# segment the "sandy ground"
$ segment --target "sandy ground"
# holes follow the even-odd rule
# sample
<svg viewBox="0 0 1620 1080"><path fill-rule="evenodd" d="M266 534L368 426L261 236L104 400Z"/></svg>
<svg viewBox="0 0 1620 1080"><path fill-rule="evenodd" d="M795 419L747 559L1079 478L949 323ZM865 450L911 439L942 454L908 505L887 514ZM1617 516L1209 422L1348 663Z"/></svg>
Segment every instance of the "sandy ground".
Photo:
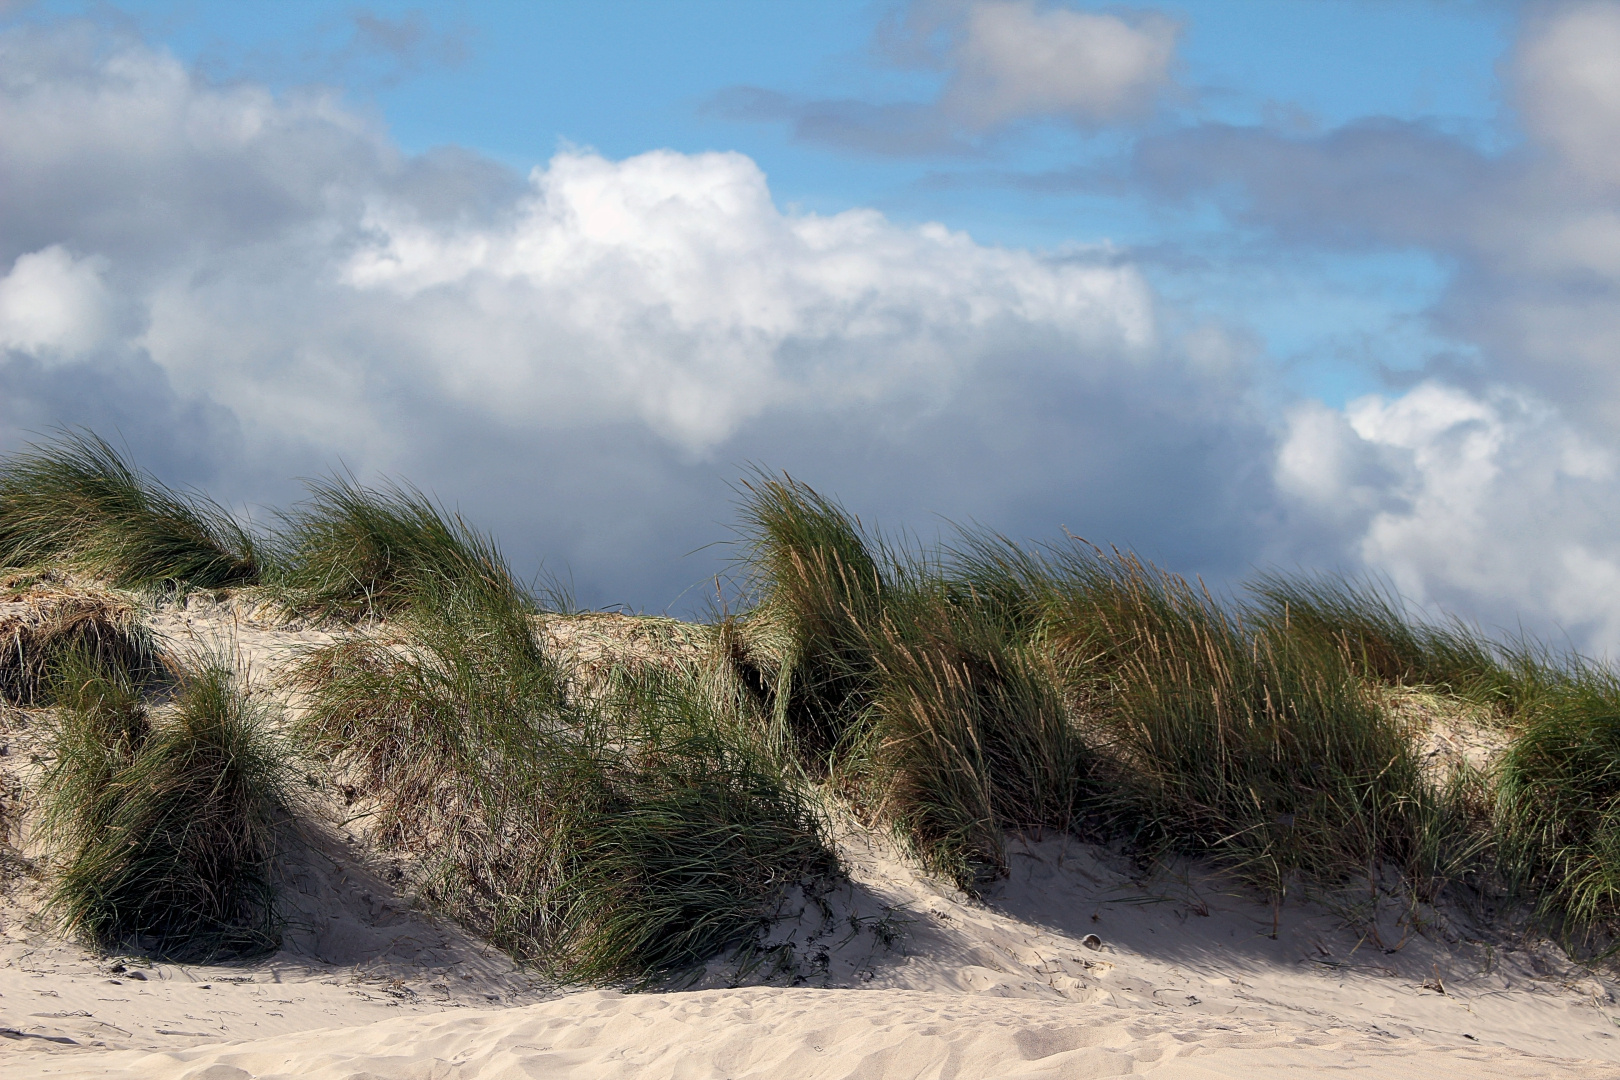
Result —
<svg viewBox="0 0 1620 1080"><path fill-rule="evenodd" d="M840 839L852 880L826 897L791 897L759 952L716 960L677 991L648 994L547 991L489 947L411 908L387 862L366 851L360 829L332 807L314 821L286 873L293 917L283 950L264 962L232 966L151 965L96 957L53 936L38 912L40 885L24 874L0 903L0 1068L5 1077L373 1078L844 1077L1266 1077L1337 1071L1365 1077L1620 1077L1620 1003L1615 982L1572 963L1547 943L1515 942L1472 927L1459 912L1406 911L1387 895L1360 898L1379 915L1359 934L1326 905L1292 901L1275 911L1194 866L1143 877L1131 864L1095 847L1048 839L1015 842L1010 876L982 903L916 873L885 839L848 826ZM260 623L238 608L196 603L155 620L162 634L214 648L226 640L264 686L291 649L327 639L317 630ZM6 775L25 775L35 729L15 710L5 717Z"/></svg>

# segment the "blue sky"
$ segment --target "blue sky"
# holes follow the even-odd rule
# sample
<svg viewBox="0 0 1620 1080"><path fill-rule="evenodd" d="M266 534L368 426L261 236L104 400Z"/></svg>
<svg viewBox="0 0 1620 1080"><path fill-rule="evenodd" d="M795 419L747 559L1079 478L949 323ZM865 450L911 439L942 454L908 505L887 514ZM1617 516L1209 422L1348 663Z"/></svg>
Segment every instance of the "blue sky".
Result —
<svg viewBox="0 0 1620 1080"><path fill-rule="evenodd" d="M887 526L930 532L946 517L1049 538L1063 526L1225 582L1275 564L1385 575L1412 598L1505 626L1523 621L1604 650L1620 642L1620 554L1609 537L1620 408L1608 298L1620 290L1609 230L1620 229L1620 139L1620 8L1613 4L1298 0L1103 5L1053 0L642 2L584 4L10 3L0 13L0 444L64 423L112 427L166 475L252 507L297 497L291 478L344 463L367 476L407 474L496 528L517 556L572 574L585 602L675 609L725 559L704 545L725 533L736 479L750 463L795 470Z"/></svg>

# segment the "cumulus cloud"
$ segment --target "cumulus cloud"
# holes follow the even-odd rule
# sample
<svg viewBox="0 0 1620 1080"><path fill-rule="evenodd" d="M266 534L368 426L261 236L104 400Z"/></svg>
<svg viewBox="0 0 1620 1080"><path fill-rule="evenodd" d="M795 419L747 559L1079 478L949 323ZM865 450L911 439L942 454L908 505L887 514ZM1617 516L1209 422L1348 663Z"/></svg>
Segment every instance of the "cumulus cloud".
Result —
<svg viewBox="0 0 1620 1080"><path fill-rule="evenodd" d="M213 86L162 52L80 29L0 36L0 267L0 322L9 351L0 365L0 442L12 447L28 429L81 421L122 432L136 452L237 501L286 501L291 477L345 463L366 475L400 471L441 492L502 535L521 562L543 554L574 572L583 599L661 606L723 563L724 551L680 557L725 535L731 482L748 461L790 468L882 521L932 528L931 511L1049 535L1061 524L1205 570L1241 566L1270 480L1245 465L1263 459L1267 436L1237 371L1209 366L1166 336L1142 276L1107 249L1043 253L989 246L940 226L901 226L868 209L821 216L780 210L759 167L744 155L653 152L615 161L587 151L566 151L524 177L463 151L404 156L371 124L321 94L274 95L248 82Z"/></svg>
<svg viewBox="0 0 1620 1080"><path fill-rule="evenodd" d="M884 55L905 65L941 70L945 79L933 100L909 102L798 98L760 87L734 87L714 97L711 109L733 119L789 122L800 139L862 152L894 155L973 154L981 138L1031 121L1056 120L1087 130L1144 118L1173 83L1172 69L1180 26L1158 12L1098 13L1029 0L917 0L881 36Z"/></svg>
<svg viewBox="0 0 1620 1080"><path fill-rule="evenodd" d="M1154 12L1128 20L1118 15L1077 11L1059 7L1038 7L1033 0L993 0L969 6L959 41L952 53L952 76L940 105L978 131L1029 117L1062 117L1087 126L1108 123L1142 113L1169 81L1177 34L1177 24Z"/></svg>
<svg viewBox="0 0 1620 1080"><path fill-rule="evenodd" d="M112 330L111 298L101 280L106 260L96 258L76 259L58 244L17 258L9 274L0 279L0 349L15 349L51 359L90 352L105 341Z"/></svg>
<svg viewBox="0 0 1620 1080"><path fill-rule="evenodd" d="M1545 402L1503 387L1479 395L1429 381L1398 397L1368 396L1338 411L1311 404L1293 410L1277 458L1277 484L1344 537L1348 562L1378 569L1418 603L1437 602L1513 630L1522 618L1539 630L1555 623L1583 646L1620 654L1620 539L1612 535L1609 510L1620 496L1615 449L1584 436Z"/></svg>
<svg viewBox="0 0 1620 1080"><path fill-rule="evenodd" d="M965 374L1030 327L1076 356L1141 352L1153 346L1152 305L1140 277L1130 268L1046 261L1028 252L988 248L941 227L897 228L873 211L855 210L828 217L780 213L756 164L740 154L653 152L615 163L592 154L564 153L531 176L532 187L511 221L495 229L443 228L421 222L405 205L373 205L361 221L367 241L341 265L340 281L358 291L404 300L405 335L438 354L422 357L460 397L493 402L515 420L561 398L633 414L687 450L708 451L751 419L782 407L827 410L886 405L923 409L953 393ZM479 338L492 317L510 330L469 357L459 343Z"/></svg>

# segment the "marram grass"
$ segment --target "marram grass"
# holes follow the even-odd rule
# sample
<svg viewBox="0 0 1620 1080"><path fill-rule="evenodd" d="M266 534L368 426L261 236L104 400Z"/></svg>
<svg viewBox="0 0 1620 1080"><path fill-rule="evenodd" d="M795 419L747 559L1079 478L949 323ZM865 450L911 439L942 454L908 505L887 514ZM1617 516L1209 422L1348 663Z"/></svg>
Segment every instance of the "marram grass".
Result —
<svg viewBox="0 0 1620 1080"><path fill-rule="evenodd" d="M1066 829L1072 823L1086 763L1083 748L1042 655L1006 626L997 597L954 586L934 563L867 537L855 517L801 482L757 475L745 488L743 507L748 577L758 604L742 623L749 654L770 685L781 756L811 776L825 776L870 821L889 825L926 863L965 886L983 883L1004 871L1002 836L1011 827Z"/></svg>
<svg viewBox="0 0 1620 1080"><path fill-rule="evenodd" d="M864 536L855 517L800 483L785 478L751 483L743 511L758 607L747 617L756 652L777 651L762 664L794 752L809 764L830 757L829 773L869 819L888 824L927 861L969 887L1001 873L1000 837L1009 829L1080 831L1098 838L1122 838L1145 852L1188 852L1212 857L1277 898L1299 884L1332 889L1394 864L1429 896L1479 848L1459 810L1421 771L1414 735L1382 708L1369 678L1368 645L1344 616L1372 606L1361 594L1314 592L1316 621L1269 619L1269 609L1219 603L1205 591L1136 559L1073 543L1032 552L992 535L970 534L945 554L909 553ZM1450 640L1397 624L1431 656ZM1285 597L1286 582L1272 581L1269 598Z"/></svg>
<svg viewBox="0 0 1620 1080"><path fill-rule="evenodd" d="M1102 762L1089 805L1101 822L1151 849L1178 850L1213 856L1274 897L1282 897L1294 883L1329 888L1397 866L1429 899L1469 846L1448 849L1436 836L1461 821L1421 768L1415 735L1386 710L1358 668L1356 656L1332 635L1294 633L1236 605L1222 606L1204 589L1129 557L1074 544L1050 553L1037 589L1046 612L1043 629Z"/></svg>
<svg viewBox="0 0 1620 1080"><path fill-rule="evenodd" d="M53 563L70 566L121 587L137 589L214 588L255 583L261 571L258 541L230 513L202 494L174 490L129 463L108 442L89 432L68 432L0 461L0 567L26 567Z"/></svg>
<svg viewBox="0 0 1620 1080"><path fill-rule="evenodd" d="M285 526L277 540L283 552L275 582L295 610L347 619L396 616L410 607L421 590L477 589L517 599L533 610L536 606L516 580L491 538L470 527L415 488L392 482L368 489L344 474L329 479L308 481L309 497L283 517Z"/></svg>
<svg viewBox="0 0 1620 1080"><path fill-rule="evenodd" d="M126 673L85 656L62 663L56 675L61 708L54 740L54 762L44 782L44 824L57 868L50 906L69 933L104 951L131 951L189 961L213 961L271 952L279 942L273 879L279 836L285 825L286 753L268 731L265 716L236 683L231 668L221 661L208 661L183 675L171 704L150 710Z"/></svg>
<svg viewBox="0 0 1620 1080"><path fill-rule="evenodd" d="M171 673L136 608L127 599L100 590L66 586L59 582L24 579L0 591L0 700L24 706L51 705L57 680L51 677L57 666L82 655L125 672L137 685L150 687L164 682Z"/></svg>
<svg viewBox="0 0 1620 1080"><path fill-rule="evenodd" d="M371 804L380 841L416 856L422 899L558 981L648 984L757 936L788 887L836 874L836 862L803 796L770 769L698 682L664 674L628 680L605 697L573 694L568 674L538 645L527 607L509 595L459 583L421 594L397 624L394 640L347 643L310 651L298 672L307 707L301 732Z"/></svg>
<svg viewBox="0 0 1620 1080"><path fill-rule="evenodd" d="M1500 869L1512 896L1529 901L1543 921L1567 938L1620 937L1620 679L1612 669L1576 659L1520 654L1517 667L1527 673L1539 668L1534 677L1523 680L1535 689L1517 696L1514 718L1516 732L1494 776L1494 835Z"/></svg>
<svg viewBox="0 0 1620 1080"><path fill-rule="evenodd" d="M416 855L424 898L562 980L648 982L750 937L787 884L833 876L837 866L808 800L831 796L902 838L929 868L971 889L1001 874L1008 830L1063 832L1118 844L1144 858L1183 852L1212 858L1273 898L1401 877L1417 901L1454 887L1521 904L1565 937L1611 941L1620 929L1620 683L1611 667L1524 641L1497 642L1461 622L1426 623L1377 582L1268 575L1221 597L1130 555L1077 542L1031 547L975 531L936 551L888 542L833 500L790 478L755 473L743 483L741 561L750 601L721 627L709 676L656 666L581 676L536 643L537 598L516 579L493 541L409 485L319 480L273 536L255 537L206 497L167 489L91 434L70 434L0 462L0 565L61 566L128 588L224 587L264 580L295 611L380 624L302 660L303 734L371 801L381 838ZM75 929L108 946L134 939L217 952L264 947L274 937L269 887L279 760L240 694L204 671L186 677L173 708L142 701L163 667L125 601L70 602L35 591L0 627L0 689L13 702L63 708L51 817L63 862L59 906ZM1464 704L1510 737L1507 752L1484 772L1449 781L1421 759L1422 717L1387 707L1390 686ZM200 824L177 831L183 801Z"/></svg>

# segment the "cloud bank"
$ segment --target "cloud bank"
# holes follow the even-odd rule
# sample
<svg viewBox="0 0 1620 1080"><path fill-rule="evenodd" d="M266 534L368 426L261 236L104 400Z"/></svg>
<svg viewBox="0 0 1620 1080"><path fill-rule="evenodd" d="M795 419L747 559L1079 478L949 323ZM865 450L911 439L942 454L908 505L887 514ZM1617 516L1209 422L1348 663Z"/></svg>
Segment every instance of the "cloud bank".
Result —
<svg viewBox="0 0 1620 1080"><path fill-rule="evenodd" d="M233 501L282 503L297 493L288 478L345 464L366 476L403 472L497 530L521 561L572 572L582 600L661 608L723 566L724 550L686 554L726 535L733 482L749 463L790 469L885 523L932 531L938 513L1047 536L1063 525L1101 538L1128 537L1153 553L1215 572L1240 569L1260 525L1268 434L1240 376L1164 333L1151 291L1131 264L1105 248L1043 253L988 246L938 225L901 226L868 209L823 216L782 211L757 164L740 154L655 151L614 162L586 150L565 151L523 177L461 150L404 156L382 132L326 95L275 96L252 84L213 86L163 52L83 26L0 38L0 440L8 449L49 424L84 423L122 432L135 452L177 481L204 483Z"/></svg>
<svg viewBox="0 0 1620 1080"><path fill-rule="evenodd" d="M1449 285L1426 319L1453 347L1413 389L1350 403L1339 411L1312 404L1291 411L1275 468L1279 489L1302 537L1317 528L1347 563L1390 575L1406 593L1510 627L1561 628L1577 646L1610 652L1620 650L1620 545L1611 526L1620 495L1614 464L1620 451L1620 255L1620 79L1611 58L1620 53L1620 8L1607 4L1564 4L1532 9L1504 72L1523 123L1524 142L1493 155L1428 124L1370 120L1311 137L1213 125L1154 135L1138 144L1131 168L1132 179L1167 201L1213 199L1229 218L1287 247L1330 251L1422 250L1453 266Z"/></svg>

